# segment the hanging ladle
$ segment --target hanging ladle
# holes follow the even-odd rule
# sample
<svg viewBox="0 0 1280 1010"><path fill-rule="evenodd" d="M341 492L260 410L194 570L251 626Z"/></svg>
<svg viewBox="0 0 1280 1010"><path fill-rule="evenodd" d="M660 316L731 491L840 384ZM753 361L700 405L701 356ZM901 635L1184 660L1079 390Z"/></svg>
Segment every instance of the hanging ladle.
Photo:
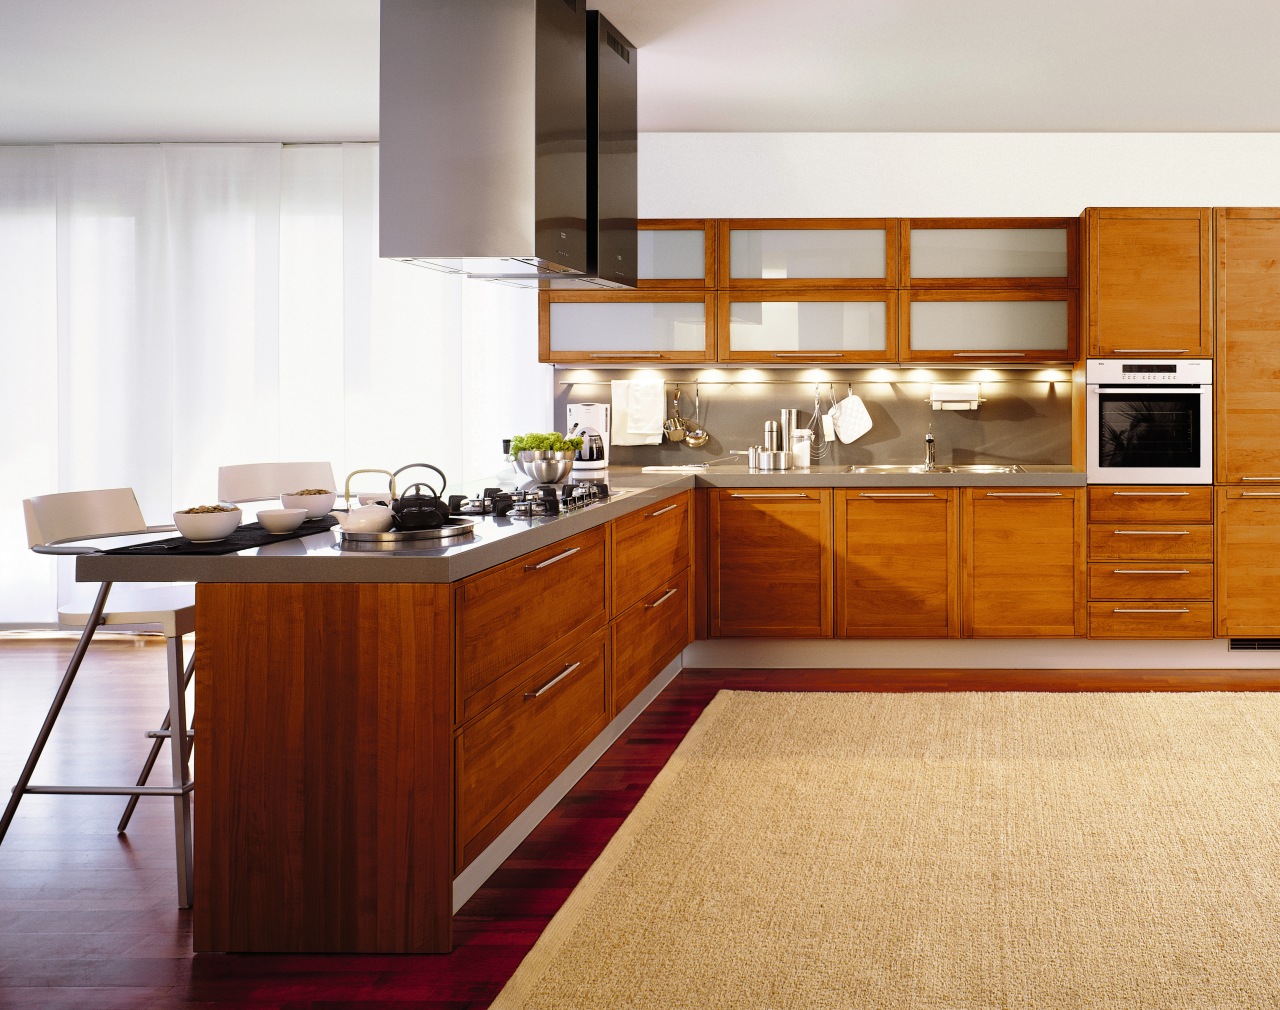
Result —
<svg viewBox="0 0 1280 1010"><path fill-rule="evenodd" d="M695 416L692 422L687 422L685 440L687 445L695 449L703 447L710 439L709 433L704 430L701 425L699 387L695 382Z"/></svg>

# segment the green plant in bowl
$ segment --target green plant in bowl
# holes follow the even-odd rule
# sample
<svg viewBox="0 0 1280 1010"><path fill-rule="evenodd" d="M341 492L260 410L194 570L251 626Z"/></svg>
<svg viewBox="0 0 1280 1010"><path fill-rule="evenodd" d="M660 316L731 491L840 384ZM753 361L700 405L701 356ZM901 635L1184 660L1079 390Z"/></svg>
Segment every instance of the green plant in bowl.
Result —
<svg viewBox="0 0 1280 1010"><path fill-rule="evenodd" d="M529 433L513 437L511 441L511 453L516 454L523 451L554 452L575 452L581 449L583 442L582 437L573 437L567 438L558 431L548 433Z"/></svg>

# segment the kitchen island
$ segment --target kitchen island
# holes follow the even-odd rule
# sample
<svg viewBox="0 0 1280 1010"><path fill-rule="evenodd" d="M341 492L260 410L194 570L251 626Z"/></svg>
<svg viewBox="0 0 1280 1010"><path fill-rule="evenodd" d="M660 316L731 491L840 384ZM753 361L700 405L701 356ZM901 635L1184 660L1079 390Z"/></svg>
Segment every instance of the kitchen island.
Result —
<svg viewBox="0 0 1280 1010"><path fill-rule="evenodd" d="M196 730L199 741L194 942L197 951L426 952L450 949L452 911L512 846L523 818L579 768L585 768L679 669L679 654L704 625L706 516L696 507L694 489L855 488L926 487L1079 488L1084 476L1065 466L1017 474L852 474L841 468L765 473L720 465L699 473L609 473L615 492L608 500L555 518L483 521L470 544L371 554L342 551L335 530L225 556L93 555L78 558L77 576L90 581L197 581Z"/></svg>

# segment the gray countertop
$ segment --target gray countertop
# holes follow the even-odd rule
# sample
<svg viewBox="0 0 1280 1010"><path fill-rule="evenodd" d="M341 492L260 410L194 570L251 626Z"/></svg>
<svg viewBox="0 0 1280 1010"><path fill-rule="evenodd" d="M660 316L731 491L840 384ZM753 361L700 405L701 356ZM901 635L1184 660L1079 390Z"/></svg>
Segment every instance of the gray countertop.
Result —
<svg viewBox="0 0 1280 1010"><path fill-rule="evenodd" d="M619 492L607 502L553 519L488 519L476 525L474 538L452 546L366 553L342 550L338 529L225 555L84 555L77 558L76 577L82 581L155 582L367 582L432 583L453 582L641 509L680 491L697 486L760 488L950 487L1059 487L1084 486L1085 475L1069 466L1028 466L1019 474L853 474L844 466L817 466L804 470L765 472L738 465L716 464L697 472L643 472L637 467L616 468L596 474Z"/></svg>

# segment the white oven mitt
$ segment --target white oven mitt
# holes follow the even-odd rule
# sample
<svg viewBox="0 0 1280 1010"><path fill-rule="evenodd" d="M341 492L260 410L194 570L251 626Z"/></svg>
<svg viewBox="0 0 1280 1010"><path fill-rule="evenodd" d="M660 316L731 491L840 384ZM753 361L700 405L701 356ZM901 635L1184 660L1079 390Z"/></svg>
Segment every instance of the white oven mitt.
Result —
<svg viewBox="0 0 1280 1010"><path fill-rule="evenodd" d="M849 394L831 409L830 415L834 423L835 434L843 443L848 444L865 434L872 426L872 421L860 396Z"/></svg>

